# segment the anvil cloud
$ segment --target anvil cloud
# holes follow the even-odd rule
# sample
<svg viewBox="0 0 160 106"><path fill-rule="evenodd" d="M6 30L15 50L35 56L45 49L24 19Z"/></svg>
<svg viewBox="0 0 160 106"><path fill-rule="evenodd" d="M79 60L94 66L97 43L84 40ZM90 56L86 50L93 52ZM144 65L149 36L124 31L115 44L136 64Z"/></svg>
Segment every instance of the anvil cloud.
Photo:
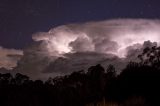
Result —
<svg viewBox="0 0 160 106"><path fill-rule="evenodd" d="M118 19L116 20L111 20L96 22L89 22L87 23L63 25L52 29L48 32L36 33L38 34L33 35L33 39L36 41L43 41L48 42L46 46L47 47L49 52L53 55L68 53L79 52L94 52L107 54L110 53L114 54L120 57L125 57L127 54L126 48L135 44L143 44L144 41L158 42L159 44L160 38L160 22L159 20L155 20L135 19Z"/></svg>
<svg viewBox="0 0 160 106"><path fill-rule="evenodd" d="M159 45L160 41L160 20L142 19L117 19L113 20L110 20L95 22L80 23L64 25L59 26L51 29L47 32L40 32L33 34L32 38L33 38L34 42L32 45L23 50L24 54L20 61L18 61L18 66L14 70L19 72L30 76L35 79L39 78L43 79L50 76L62 75L67 74L74 71L78 71L84 69L86 69L92 65L101 64L106 68L108 64L113 64L119 70L123 69L127 63L131 60L136 60L138 54L140 54L145 47L150 46Z"/></svg>

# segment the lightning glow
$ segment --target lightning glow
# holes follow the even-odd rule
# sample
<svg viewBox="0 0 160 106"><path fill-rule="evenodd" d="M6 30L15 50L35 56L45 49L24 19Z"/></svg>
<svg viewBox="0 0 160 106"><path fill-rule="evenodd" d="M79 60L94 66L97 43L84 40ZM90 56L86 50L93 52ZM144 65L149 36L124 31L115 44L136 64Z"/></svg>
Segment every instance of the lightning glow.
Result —
<svg viewBox="0 0 160 106"><path fill-rule="evenodd" d="M160 21L158 20L149 20L141 19L137 20L127 19L123 19L121 20L113 20L97 22L93 22L81 24L66 25L60 26L50 30L48 33L43 34L41 34L45 36L39 36L33 37L36 41L41 40L48 41L47 47L50 54L51 55L62 55L66 53L79 52L86 52L90 51L100 53L106 54L111 53L116 55L120 57L125 57L127 54L127 47L131 46L135 44L143 44L145 40L146 41L150 40L151 42L155 42L159 43L160 41Z"/></svg>
<svg viewBox="0 0 160 106"><path fill-rule="evenodd" d="M152 42L156 42L158 43L160 42L160 38L159 33L153 32L151 32L151 31L147 33L146 31L139 33L134 34L136 33L129 33L128 31L128 34L119 36L118 37L114 37L112 40L116 42L118 42L119 47L117 53L114 53L120 57L124 57L128 54L125 53L127 53L126 48L135 44L142 44L145 42L143 41L148 41L148 40Z"/></svg>

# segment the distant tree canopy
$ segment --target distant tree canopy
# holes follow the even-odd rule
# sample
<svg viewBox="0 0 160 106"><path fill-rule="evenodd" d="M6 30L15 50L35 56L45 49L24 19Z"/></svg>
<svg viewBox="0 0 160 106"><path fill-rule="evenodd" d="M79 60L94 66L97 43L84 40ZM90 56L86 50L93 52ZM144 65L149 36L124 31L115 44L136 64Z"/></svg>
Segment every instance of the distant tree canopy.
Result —
<svg viewBox="0 0 160 106"><path fill-rule="evenodd" d="M136 106L158 106L160 105L158 96L160 95L160 86L159 88L160 80L160 47L153 47L144 49L143 53L137 57L141 60L139 63L133 62L128 63L125 69L123 69L119 75L116 74L116 70L113 65L108 65L106 70L99 64L95 66L90 67L87 72L83 71L84 70L74 72L69 75L62 76L58 76L54 78L50 78L44 82L40 80L33 81L28 78L30 77L17 73L16 75L12 75L8 73L6 74L0 74L0 105L3 106L84 106L89 103L93 103L95 105L99 101L105 98L106 101L116 103L120 106L135 106L133 101L136 101Z"/></svg>
<svg viewBox="0 0 160 106"><path fill-rule="evenodd" d="M144 49L142 54L137 57L141 60L141 64L150 65L153 67L160 68L160 47L154 46L152 47L148 47Z"/></svg>

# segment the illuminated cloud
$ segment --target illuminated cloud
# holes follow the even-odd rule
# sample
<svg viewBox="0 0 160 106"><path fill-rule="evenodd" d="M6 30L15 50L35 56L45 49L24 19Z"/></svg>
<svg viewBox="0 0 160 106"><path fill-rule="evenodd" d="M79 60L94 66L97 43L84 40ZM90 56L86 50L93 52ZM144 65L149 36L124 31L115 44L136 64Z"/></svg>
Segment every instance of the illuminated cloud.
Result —
<svg viewBox="0 0 160 106"><path fill-rule="evenodd" d="M160 40L160 22L159 20L155 20L135 19L121 19L117 20L113 20L96 22L90 22L81 24L77 24L63 25L52 29L48 32L44 33L44 32L33 35L33 39L36 41L43 41L47 42L46 48L47 47L49 52L53 55L57 55L72 52L82 52L89 51L105 53L107 54L110 53L114 54L120 57L125 57L127 54L126 48L135 44L143 44L144 41L159 42Z"/></svg>
<svg viewBox="0 0 160 106"><path fill-rule="evenodd" d="M1 47L0 48L0 68L3 68L1 67L8 69L13 69L13 67L16 67L18 59L19 61L21 57L22 57L23 53L23 51L14 49L8 49Z"/></svg>
<svg viewBox="0 0 160 106"><path fill-rule="evenodd" d="M116 20L111 20L96 22L92 22L77 24L72 24L59 26L52 29L47 32L43 32L35 33L32 37L34 41L33 45L24 50L24 55L18 63L18 66L14 69L17 71L30 76L33 78L41 78L58 75L63 75L71 72L80 70L85 69L85 70L92 65L101 64L105 67L110 64L114 64L118 71L124 68L127 63L132 60L137 60L137 55L141 53L144 47L157 44L151 42L157 42L159 46L160 38L160 20L132 19L118 19Z"/></svg>

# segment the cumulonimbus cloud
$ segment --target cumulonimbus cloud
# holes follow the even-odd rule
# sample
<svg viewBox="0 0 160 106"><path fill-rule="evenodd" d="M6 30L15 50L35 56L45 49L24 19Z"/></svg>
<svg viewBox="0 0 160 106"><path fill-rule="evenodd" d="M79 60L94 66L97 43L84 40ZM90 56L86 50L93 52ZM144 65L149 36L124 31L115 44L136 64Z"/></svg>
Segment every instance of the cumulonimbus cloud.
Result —
<svg viewBox="0 0 160 106"><path fill-rule="evenodd" d="M40 77L49 76L54 75L50 73L59 74L57 73L63 74L88 68L89 66L99 64L99 63L106 67L108 64L112 64L116 66L116 68L120 69L124 68L125 64L132 59L134 60L137 56L142 50L146 44L151 45L155 45L155 41L159 46L160 38L160 20L138 19L117 19L113 20L109 20L96 22L91 22L76 24L63 25L53 28L47 32L40 32L33 34L32 38L36 42L26 50L24 50L24 55L21 60L20 60L16 69L21 71L28 75Z"/></svg>
<svg viewBox="0 0 160 106"><path fill-rule="evenodd" d="M87 51L106 53L111 53L116 55L120 57L125 57L127 54L126 48L135 44L140 43L138 44L143 44L144 41L159 42L160 40L160 22L159 20L155 20L135 19L120 19L116 20L111 20L96 22L91 22L80 24L72 24L59 26L50 30L49 32L45 32L37 33L33 35L33 39L36 41L43 41L48 42L46 46L51 54L56 54L56 53L60 54L72 52L89 52Z"/></svg>

